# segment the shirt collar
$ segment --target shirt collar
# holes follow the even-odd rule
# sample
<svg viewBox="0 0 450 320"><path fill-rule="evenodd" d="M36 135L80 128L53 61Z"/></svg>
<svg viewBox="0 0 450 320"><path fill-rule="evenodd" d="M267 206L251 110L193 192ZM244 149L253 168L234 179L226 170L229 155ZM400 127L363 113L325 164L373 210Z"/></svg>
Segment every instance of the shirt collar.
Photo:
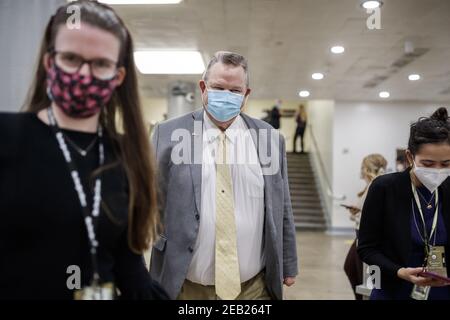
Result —
<svg viewBox="0 0 450 320"><path fill-rule="evenodd" d="M222 131L214 124L205 111L203 115L204 131L204 138L207 142L211 143L215 141L219 136ZM242 119L241 115L238 115L232 123L224 133L228 141L233 144L235 143L236 135L230 134L230 129L233 130L246 129Z"/></svg>

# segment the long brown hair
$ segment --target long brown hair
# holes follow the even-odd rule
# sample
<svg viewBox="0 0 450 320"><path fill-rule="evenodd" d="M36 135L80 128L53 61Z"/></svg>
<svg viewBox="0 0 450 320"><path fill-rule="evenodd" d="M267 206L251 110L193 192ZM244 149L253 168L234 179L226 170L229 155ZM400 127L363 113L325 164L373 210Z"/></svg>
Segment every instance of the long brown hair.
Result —
<svg viewBox="0 0 450 320"><path fill-rule="evenodd" d="M125 169L129 186L128 240L130 248L137 253L141 253L149 248L151 242L156 236L159 226L159 219L157 209L155 174L152 151L144 123L138 89L137 77L133 54L133 42L129 32L124 23L110 7L93 1L85 0L79 0L61 6L51 18L46 28L39 55L36 73L25 107L28 112L37 112L50 106L51 102L47 95L46 78L46 71L43 64L44 55L53 49L55 38L60 27L65 24L70 15L67 8L74 5L79 7L81 22L106 31L114 35L120 40L121 46L119 58L119 66L123 66L126 70L126 75L124 81L115 91L111 100L103 109L99 120L118 149L117 156ZM122 120L122 128L117 128L117 116Z"/></svg>

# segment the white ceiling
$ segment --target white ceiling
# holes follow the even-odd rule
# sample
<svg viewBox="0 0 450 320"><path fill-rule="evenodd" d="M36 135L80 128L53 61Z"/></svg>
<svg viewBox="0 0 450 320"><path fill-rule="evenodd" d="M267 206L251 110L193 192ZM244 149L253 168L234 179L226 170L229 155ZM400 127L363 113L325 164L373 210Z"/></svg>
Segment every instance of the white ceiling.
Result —
<svg viewBox="0 0 450 320"><path fill-rule="evenodd" d="M184 0L180 5L134 6L117 6L116 9L131 29L137 49L155 48L160 49L199 49L206 61L218 50L237 51L249 59L251 84L254 97L264 99L280 98L289 100L296 99L299 89L311 90L311 99L378 100L378 92L382 90L390 91L392 100L409 100L450 102L450 0L385 0L381 13L381 30L367 30L366 20L369 16L358 4L358 0ZM154 97L166 97L168 83L178 79L197 82L199 76L142 76L140 80L144 95ZM407 39L413 42L416 49L426 49L424 54L399 70L391 65L404 56L404 44ZM328 49L335 44L343 44L346 50L343 55L332 55ZM389 76L373 88L363 88L367 83L378 76ZM406 77L411 73L420 73L423 79L411 83ZM311 79L311 74L318 71L326 74L324 80L316 81Z"/></svg>

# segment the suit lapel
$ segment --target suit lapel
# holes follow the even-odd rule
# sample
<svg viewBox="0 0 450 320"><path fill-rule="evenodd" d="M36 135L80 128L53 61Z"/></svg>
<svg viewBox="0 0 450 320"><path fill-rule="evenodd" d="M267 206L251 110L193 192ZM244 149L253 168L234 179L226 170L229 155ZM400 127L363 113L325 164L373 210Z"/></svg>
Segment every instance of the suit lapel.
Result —
<svg viewBox="0 0 450 320"><path fill-rule="evenodd" d="M203 145L203 109L195 111L192 115L192 120L190 128L191 136L191 161L190 167L191 171L191 175L193 182L193 186L195 197L195 203L199 214L201 211L201 197L202 175L202 167Z"/></svg>
<svg viewBox="0 0 450 320"><path fill-rule="evenodd" d="M273 233L275 229L274 227L273 215L271 210L272 206L272 201L273 191L272 193L273 176L265 174L263 174L264 184L264 194L265 214L266 226L270 226L270 229ZM261 167L263 166L261 159L260 151L259 147L260 147L258 132L259 127L255 123L250 117L242 113L241 115L248 128L250 129L251 136L256 148L258 157ZM270 135L270 132L267 134ZM267 141L270 142L270 139Z"/></svg>
<svg viewBox="0 0 450 320"><path fill-rule="evenodd" d="M263 166L262 162L261 164L259 145L258 130L259 129L251 118L246 115L242 113L241 112L241 116L244 121L249 129L252 137L253 142L257 151L258 158L261 166ZM265 188L265 204L267 208L269 204L266 202L272 198L268 195L271 195L271 181L270 183L271 176L265 175L263 175Z"/></svg>

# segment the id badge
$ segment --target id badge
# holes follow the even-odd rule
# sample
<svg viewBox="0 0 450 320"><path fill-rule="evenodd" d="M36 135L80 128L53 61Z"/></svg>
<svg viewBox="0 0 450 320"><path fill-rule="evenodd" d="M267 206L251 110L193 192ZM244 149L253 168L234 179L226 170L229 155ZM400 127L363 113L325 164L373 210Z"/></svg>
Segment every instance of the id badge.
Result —
<svg viewBox="0 0 450 320"><path fill-rule="evenodd" d="M107 283L100 285L93 285L85 287L83 289L75 291L74 296L74 300L114 300L114 285L111 283Z"/></svg>
<svg viewBox="0 0 450 320"><path fill-rule="evenodd" d="M429 286L420 286L414 285L412 292L410 297L415 300L428 300L428 298L430 291L431 287Z"/></svg>
<svg viewBox="0 0 450 320"><path fill-rule="evenodd" d="M445 247L443 246L432 246L430 249L428 256L427 263L427 271L435 273L440 275L444 277L447 277L447 271L445 257Z"/></svg>

